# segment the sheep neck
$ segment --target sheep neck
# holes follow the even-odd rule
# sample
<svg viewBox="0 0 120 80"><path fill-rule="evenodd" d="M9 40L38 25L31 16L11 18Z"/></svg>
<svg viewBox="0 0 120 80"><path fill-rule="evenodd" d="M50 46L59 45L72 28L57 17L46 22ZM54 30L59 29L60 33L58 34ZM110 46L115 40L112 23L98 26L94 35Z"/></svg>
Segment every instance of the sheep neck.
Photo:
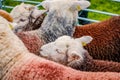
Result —
<svg viewBox="0 0 120 80"><path fill-rule="evenodd" d="M16 35L15 37L15 34L11 31L8 29L3 29L6 31L2 31L1 29L0 36L0 80L3 78L3 77L14 64L19 60L20 60L20 59L24 54L28 52L28 51L23 44L21 40L20 41Z"/></svg>
<svg viewBox="0 0 120 80"><path fill-rule="evenodd" d="M72 36L74 32L74 27L76 23L76 20L72 19L74 18L70 18L66 15L67 16L62 16L58 15L58 12L56 11L51 11L53 12L49 12L48 14L45 18L42 25L41 24L41 28L39 28L39 32L40 32L42 38L45 42L46 43L54 41L54 40L63 35L65 35Z"/></svg>

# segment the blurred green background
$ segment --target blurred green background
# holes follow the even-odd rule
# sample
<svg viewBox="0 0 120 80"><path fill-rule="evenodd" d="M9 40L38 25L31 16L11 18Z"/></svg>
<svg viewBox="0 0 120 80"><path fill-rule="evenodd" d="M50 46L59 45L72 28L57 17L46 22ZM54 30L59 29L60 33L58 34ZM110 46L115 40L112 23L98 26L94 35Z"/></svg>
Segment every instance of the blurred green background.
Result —
<svg viewBox="0 0 120 80"><path fill-rule="evenodd" d="M120 14L120 2L115 2L111 0L91 0L91 6L88 8L92 9L104 11L113 13ZM89 11L88 18L98 20L104 20L109 18L110 16L105 15L97 13L90 12ZM20 2L16 2L12 0L6 0L6 2L4 4L12 6L14 6L18 4L20 4ZM41 0L30 0L33 1L43 1ZM10 9L8 9L6 10L10 12Z"/></svg>

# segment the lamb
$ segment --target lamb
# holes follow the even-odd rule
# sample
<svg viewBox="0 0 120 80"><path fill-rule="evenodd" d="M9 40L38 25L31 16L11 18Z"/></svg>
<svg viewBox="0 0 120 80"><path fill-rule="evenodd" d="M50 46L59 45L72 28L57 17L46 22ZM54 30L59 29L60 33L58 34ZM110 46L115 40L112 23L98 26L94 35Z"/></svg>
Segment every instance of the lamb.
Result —
<svg viewBox="0 0 120 80"><path fill-rule="evenodd" d="M120 73L112 72L89 72L77 71L68 67L66 67L62 65L56 63L48 60L46 60L33 54L29 53L29 52L20 39L8 28L9 24L8 23L4 18L0 17L0 80L119 80L120 78Z"/></svg>
<svg viewBox="0 0 120 80"><path fill-rule="evenodd" d="M115 16L108 20L97 23L94 23L86 25L80 26L76 26L75 32L73 36L75 38L76 38L80 37L84 35L88 35L94 38L94 40L84 48L87 49L87 50L94 59L98 59L107 60L111 61L120 62L120 48L119 50L120 46L120 24L119 26L120 20L120 16Z"/></svg>
<svg viewBox="0 0 120 80"><path fill-rule="evenodd" d="M87 44L91 42L93 38L89 36L82 36L84 37L74 39L69 36L64 36L60 37L53 42L46 44L41 47L40 56L41 56L47 59L57 62L62 64L73 68L78 70L85 71L99 72L100 71L104 72L108 71L115 72L120 72L120 63L114 62L110 61L112 62L107 61L97 60L93 59L85 49L83 48L82 43L83 43Z"/></svg>
<svg viewBox="0 0 120 80"><path fill-rule="evenodd" d="M38 29L41 25L45 16L45 14L46 10L40 10L35 6L30 4L20 3L22 4L15 6L17 7L14 7L10 13L10 14L13 18L14 19L14 23L18 23L17 24L14 28L13 30L15 33L25 31L29 31L33 30Z"/></svg>
<svg viewBox="0 0 120 80"><path fill-rule="evenodd" d="M23 41L25 45L28 49L31 52L37 54L39 54L40 48L42 45L47 43L53 41L59 37L63 35L67 35L72 36L74 31L74 29L73 29L76 24L75 24L77 19L77 15L78 9L76 7L80 6L82 10L83 9L89 6L91 4L87 1L79 1L67 0L69 1L63 0L54 0L50 1L44 1L41 3L43 6L44 7L48 10L48 13L45 18L40 28L36 30L32 31L28 31L19 33L17 33L17 36ZM48 8L49 6L49 10Z"/></svg>

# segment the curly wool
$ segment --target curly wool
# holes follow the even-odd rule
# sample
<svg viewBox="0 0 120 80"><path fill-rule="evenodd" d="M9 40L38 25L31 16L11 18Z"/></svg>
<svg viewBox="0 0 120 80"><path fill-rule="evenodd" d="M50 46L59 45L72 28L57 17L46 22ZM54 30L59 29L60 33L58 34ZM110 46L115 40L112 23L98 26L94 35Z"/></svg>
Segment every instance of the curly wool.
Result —
<svg viewBox="0 0 120 80"><path fill-rule="evenodd" d="M39 55L40 48L44 43L44 42L39 36L37 32L37 30L33 31L29 31L17 33L17 35L23 42L28 50L33 53L37 55Z"/></svg>
<svg viewBox="0 0 120 80"><path fill-rule="evenodd" d="M120 24L119 26L120 20L120 16L115 16L117 17L112 17L111 19L97 23L94 23L82 26L77 26L75 30L75 32L73 36L76 38L80 37L84 35L88 35L93 37L93 41L85 47L93 58L96 59L98 59L107 60L112 61L110 60L120 62L120 48L119 50L120 46Z"/></svg>

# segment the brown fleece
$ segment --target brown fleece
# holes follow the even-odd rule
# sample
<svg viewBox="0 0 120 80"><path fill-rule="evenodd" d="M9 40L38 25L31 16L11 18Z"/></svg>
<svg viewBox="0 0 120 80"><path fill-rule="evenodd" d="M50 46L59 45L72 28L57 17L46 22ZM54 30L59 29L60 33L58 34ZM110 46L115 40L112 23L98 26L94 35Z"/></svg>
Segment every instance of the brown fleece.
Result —
<svg viewBox="0 0 120 80"><path fill-rule="evenodd" d="M23 32L17 33L17 35L23 42L29 51L37 55L39 55L40 48L44 43L40 38L37 33L37 31L25 31L27 32Z"/></svg>
<svg viewBox="0 0 120 80"><path fill-rule="evenodd" d="M85 47L93 58L96 59L109 60L120 62L120 16L115 16L108 20L97 23L94 23L82 26L83 27L78 26L76 27L74 35L75 38L78 38L82 36L89 35L93 37L93 41Z"/></svg>

